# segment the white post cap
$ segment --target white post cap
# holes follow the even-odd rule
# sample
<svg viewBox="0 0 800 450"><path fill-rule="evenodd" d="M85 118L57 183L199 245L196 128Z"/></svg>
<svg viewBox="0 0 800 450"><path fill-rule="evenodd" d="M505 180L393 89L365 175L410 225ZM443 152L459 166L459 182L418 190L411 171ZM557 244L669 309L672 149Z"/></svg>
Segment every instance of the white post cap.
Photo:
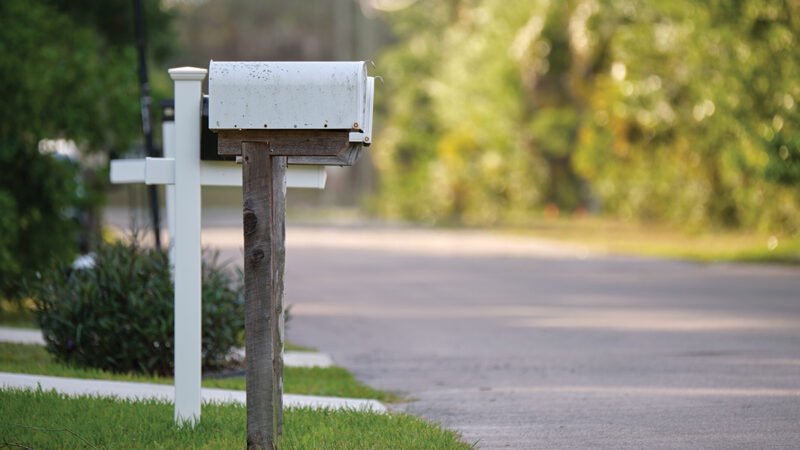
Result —
<svg viewBox="0 0 800 450"><path fill-rule="evenodd" d="M176 81L182 80L193 81L201 81L205 78L207 73L207 69L203 68L189 67L180 67L178 68L173 68L168 71L172 79Z"/></svg>

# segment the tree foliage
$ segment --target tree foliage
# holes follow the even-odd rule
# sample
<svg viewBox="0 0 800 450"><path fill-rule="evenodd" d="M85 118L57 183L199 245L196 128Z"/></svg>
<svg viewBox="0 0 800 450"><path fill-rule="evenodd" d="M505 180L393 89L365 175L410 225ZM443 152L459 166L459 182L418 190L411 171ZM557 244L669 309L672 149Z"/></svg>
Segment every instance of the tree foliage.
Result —
<svg viewBox="0 0 800 450"><path fill-rule="evenodd" d="M83 152L122 152L140 131L136 61L133 49L132 18L132 2L119 0L111 1L3 0L0 4L0 93L3 103L0 113L0 162L4 175L0 180L0 295L14 297L20 295L20 282L51 259L65 259L76 249L74 211L95 200L95 193L86 191L87 185L78 183L79 170L76 164L39 152L40 140L64 138L74 140ZM166 15L157 8L151 8L153 19ZM131 26L112 25L127 20ZM145 3L157 6L158 2L153 0Z"/></svg>
<svg viewBox="0 0 800 450"><path fill-rule="evenodd" d="M210 59L225 60L322 60L369 59L389 34L381 22L366 19L357 0L308 0L298 1L276 0L216 0L203 2L185 1L178 8L180 13L176 25L182 46L181 54L174 59L177 64L203 64Z"/></svg>
<svg viewBox="0 0 800 450"><path fill-rule="evenodd" d="M757 0L694 2L688 0L446 1L420 1L390 17L399 40L378 65L387 82L382 90L382 147L375 157L382 176L381 213L436 222L459 221L474 225L521 221L550 203L567 210L596 209L623 217L665 221L696 227L727 226L787 232L800 232L800 133L796 102L800 99L798 39L800 35L800 2Z"/></svg>

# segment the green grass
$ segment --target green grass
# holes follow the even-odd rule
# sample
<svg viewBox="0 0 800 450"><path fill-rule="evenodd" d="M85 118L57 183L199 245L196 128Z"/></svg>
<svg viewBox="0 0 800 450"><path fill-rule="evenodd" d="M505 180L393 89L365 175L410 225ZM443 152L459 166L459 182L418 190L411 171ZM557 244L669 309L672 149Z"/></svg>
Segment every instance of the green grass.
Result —
<svg viewBox="0 0 800 450"><path fill-rule="evenodd" d="M544 219L536 220L524 229L511 230L515 233L558 240L585 245L590 249L606 253L640 255L709 262L721 261L730 262L765 262L795 264L800 264L800 236L778 236L748 232L738 232L726 230L695 232L689 232L658 225L650 225L593 217L562 219Z"/></svg>
<svg viewBox="0 0 800 450"><path fill-rule="evenodd" d="M317 350L313 348L305 346L298 345L293 343L289 341L285 341L284 344L285 351L311 352L316 352Z"/></svg>
<svg viewBox="0 0 800 450"><path fill-rule="evenodd" d="M292 393L342 397L375 399L386 402L395 402L401 400L397 395L374 389L361 383L346 369L339 367L330 367L326 368L316 367L308 368L286 367L284 371L284 388L287 393ZM202 384L207 387L241 390L245 390L245 381L243 377L233 377L231 378L223 378L205 379Z"/></svg>
<svg viewBox="0 0 800 450"><path fill-rule="evenodd" d="M98 379L165 384L173 384L173 378L130 374L117 374L94 369L75 367L58 362L41 346L24 344L0 343L0 371L6 372L68 377L84 379ZM399 401L396 395L370 388L356 380L351 373L341 367L321 368L304 368L286 367L284 371L284 389L286 393L374 399L386 402ZM245 377L233 377L229 378L205 378L202 386L228 389L245 390Z"/></svg>
<svg viewBox="0 0 800 450"><path fill-rule="evenodd" d="M178 428L173 425L173 405L159 401L140 401L136 402L94 397L69 398L53 392L6 390L0 393L0 447L46 449L85 448L230 449L246 447L246 409L240 405L207 404L203 406L201 423L193 429L186 427ZM318 410L289 408L285 410L284 435L281 449L399 449L404 448L427 449L469 449L468 445L460 441L456 433L406 414L382 414L348 411Z"/></svg>

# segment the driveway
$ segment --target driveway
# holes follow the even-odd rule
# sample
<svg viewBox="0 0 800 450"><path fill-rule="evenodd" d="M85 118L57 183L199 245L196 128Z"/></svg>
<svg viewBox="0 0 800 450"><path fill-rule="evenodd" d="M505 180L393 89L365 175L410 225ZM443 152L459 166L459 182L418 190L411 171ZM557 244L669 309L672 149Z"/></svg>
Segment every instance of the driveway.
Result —
<svg viewBox="0 0 800 450"><path fill-rule="evenodd" d="M327 352L371 386L399 392L414 400L398 408L460 431L466 441L487 448L800 448L800 271L794 268L735 265L712 265L592 255L579 248L565 248L531 240L459 233L395 230L289 228L286 285L287 302L293 305L288 337Z"/></svg>

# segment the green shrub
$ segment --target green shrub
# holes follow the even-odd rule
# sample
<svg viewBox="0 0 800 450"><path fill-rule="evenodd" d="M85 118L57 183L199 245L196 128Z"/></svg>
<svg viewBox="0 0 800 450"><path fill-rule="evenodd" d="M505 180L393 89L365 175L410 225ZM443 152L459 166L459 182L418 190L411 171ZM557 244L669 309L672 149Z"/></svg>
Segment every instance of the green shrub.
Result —
<svg viewBox="0 0 800 450"><path fill-rule="evenodd" d="M72 270L62 266L44 274L35 288L38 319L50 353L63 362L117 372L136 372L169 376L173 371L174 326L173 291L167 252L143 247L135 234L130 241L100 245L95 255L95 266L89 269ZM243 341L244 317L241 279L219 264L215 254L203 261L202 332L202 360L205 368L212 369L224 365L229 351Z"/></svg>
<svg viewBox="0 0 800 450"><path fill-rule="evenodd" d="M79 209L80 201L77 182L78 172L76 165L65 160L41 154L35 146L26 146L17 141L0 138L0 165L5 173L0 179L0 298L16 300L24 297L23 283L35 273L55 261L63 262L72 259L77 250L77 224L73 212Z"/></svg>

